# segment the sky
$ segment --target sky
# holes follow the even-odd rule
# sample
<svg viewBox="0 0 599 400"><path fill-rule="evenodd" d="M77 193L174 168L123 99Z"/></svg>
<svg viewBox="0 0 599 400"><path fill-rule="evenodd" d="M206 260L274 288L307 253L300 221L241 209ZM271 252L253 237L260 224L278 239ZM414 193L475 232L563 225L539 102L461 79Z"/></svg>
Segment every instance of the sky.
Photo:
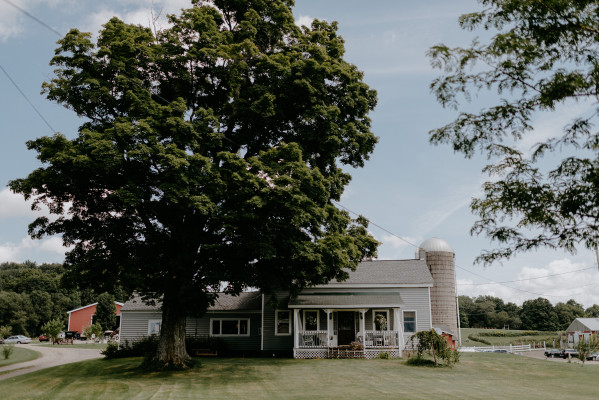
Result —
<svg viewBox="0 0 599 400"><path fill-rule="evenodd" d="M455 111L442 109L430 92L429 84L440 73L431 67L425 52L433 45L466 46L478 35L483 41L488 33L462 31L457 23L459 15L478 10L480 6L475 0L421 1L296 0L294 11L297 24L308 24L315 18L339 22L339 32L346 42L346 59L365 73L364 81L378 92L378 106L371 115L373 132L380 139L377 147L363 168L349 171L353 178L341 200L341 206L369 218L371 232L380 243L379 259L413 259L417 246L427 238L438 237L448 242L455 252L458 293L467 296L490 295L520 304L527 299L544 297L555 303L573 298L587 307L599 302L599 275L594 254L582 247L575 255L560 251L540 250L485 267L473 264L476 256L495 245L485 237L470 236L470 229L475 220L469 209L471 199L481 194L481 185L488 177L481 172L486 160L482 157L465 158L447 146L434 146L429 143L428 132L449 122L457 116ZM103 24L115 15L126 22L148 26L153 17L158 17L157 26L167 26L164 17L190 5L187 0L113 0L96 1L64 0L0 0L0 140L0 262L63 262L65 249L59 236L32 241L27 234L28 224L45 211L33 212L23 198L10 192L6 185L10 180L24 177L39 165L33 152L26 149L25 141L59 132L73 139L81 122L73 112L47 100L40 92L42 83L54 76L49 64L59 37L73 27L96 34ZM551 113L536 117L534 134L518 145L524 152L540 139L555 136L571 115L587 111L589 104L567 104ZM476 99L468 106L477 111L488 101L498 100L490 94Z"/></svg>

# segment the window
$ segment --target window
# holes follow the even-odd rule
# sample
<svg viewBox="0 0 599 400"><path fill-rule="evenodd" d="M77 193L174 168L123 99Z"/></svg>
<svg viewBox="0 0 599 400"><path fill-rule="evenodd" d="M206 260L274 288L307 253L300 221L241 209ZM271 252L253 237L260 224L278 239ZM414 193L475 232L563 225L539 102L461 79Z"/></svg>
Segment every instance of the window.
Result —
<svg viewBox="0 0 599 400"><path fill-rule="evenodd" d="M211 336L249 336L249 319L242 319L225 318L221 319L211 319L211 330L210 332Z"/></svg>
<svg viewBox="0 0 599 400"><path fill-rule="evenodd" d="M291 318L291 311L287 310L276 310L275 315L275 335L291 335L291 326L290 322Z"/></svg>
<svg viewBox="0 0 599 400"><path fill-rule="evenodd" d="M161 320L149 320L148 323L148 335L158 335L160 332L161 324Z"/></svg>
<svg viewBox="0 0 599 400"><path fill-rule="evenodd" d="M411 333L416 332L416 312L414 311L404 311L403 315L404 319L404 332L406 332Z"/></svg>
<svg viewBox="0 0 599 400"><path fill-rule="evenodd" d="M389 315L388 310L374 310L373 315L373 324L374 330L378 331L382 331L389 330Z"/></svg>
<svg viewBox="0 0 599 400"><path fill-rule="evenodd" d="M317 310L305 310L304 313L304 331L317 331L319 326L319 311Z"/></svg>

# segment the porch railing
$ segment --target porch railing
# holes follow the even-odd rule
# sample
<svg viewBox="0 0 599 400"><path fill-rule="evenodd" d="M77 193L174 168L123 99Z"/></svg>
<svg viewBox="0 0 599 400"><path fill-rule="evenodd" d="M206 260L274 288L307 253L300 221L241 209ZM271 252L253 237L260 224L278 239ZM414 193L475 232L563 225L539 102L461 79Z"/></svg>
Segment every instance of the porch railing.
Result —
<svg viewBox="0 0 599 400"><path fill-rule="evenodd" d="M365 332L364 344L365 348L395 347L399 346L399 336L397 331L371 331L373 330Z"/></svg>
<svg viewBox="0 0 599 400"><path fill-rule="evenodd" d="M328 334L327 331L304 331L299 333L299 346L305 348L328 348L328 343L327 338Z"/></svg>

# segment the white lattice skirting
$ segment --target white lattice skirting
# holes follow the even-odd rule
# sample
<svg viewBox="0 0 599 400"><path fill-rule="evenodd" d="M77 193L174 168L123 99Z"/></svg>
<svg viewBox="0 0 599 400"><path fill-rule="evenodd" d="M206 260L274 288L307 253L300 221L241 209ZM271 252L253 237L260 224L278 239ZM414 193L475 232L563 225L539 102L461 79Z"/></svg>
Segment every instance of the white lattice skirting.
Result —
<svg viewBox="0 0 599 400"><path fill-rule="evenodd" d="M309 348L307 349L294 349L294 358L299 359L328 358L328 349L324 348ZM373 359L378 357L382 353L389 353L391 358L400 358L401 356L399 349L394 348L392 349L366 349L364 352L364 358L369 359Z"/></svg>
<svg viewBox="0 0 599 400"><path fill-rule="evenodd" d="M328 349L324 348L311 348L307 349L294 349L294 358L299 359L304 359L323 358L327 358L328 353Z"/></svg>

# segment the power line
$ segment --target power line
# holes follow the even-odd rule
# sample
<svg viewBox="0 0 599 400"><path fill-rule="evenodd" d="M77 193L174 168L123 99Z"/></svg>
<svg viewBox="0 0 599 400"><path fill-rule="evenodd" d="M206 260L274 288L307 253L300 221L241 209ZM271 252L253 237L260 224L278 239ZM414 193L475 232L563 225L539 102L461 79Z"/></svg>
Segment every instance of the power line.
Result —
<svg viewBox="0 0 599 400"><path fill-rule="evenodd" d="M332 202L349 212L357 216L360 216L366 219L369 223L370 224L399 239L412 246L418 249L420 247L403 238L397 235L381 226L377 224L371 220L365 217L361 214L355 212L335 201Z"/></svg>
<svg viewBox="0 0 599 400"><path fill-rule="evenodd" d="M8 0L4 0L4 2L10 5L23 13L40 24L45 27L49 30L55 33L60 37L62 37L62 34L44 22L40 19L29 13L29 12Z"/></svg>
<svg viewBox="0 0 599 400"><path fill-rule="evenodd" d="M458 283L458 285L471 286L477 286L497 284L510 283L515 282L519 282L533 280L562 275L574 273L578 272L597 268L594 265L593 267L589 267L585 268L561 273L551 274L546 275L538 277L522 279L505 281L495 281L488 283Z"/></svg>
<svg viewBox="0 0 599 400"><path fill-rule="evenodd" d="M29 104L34 110L37 114L45 123L50 129L53 133L57 133L54 129L46 119L36 107L29 99L19 86L12 78L4 68L0 64L0 68L22 96Z"/></svg>

